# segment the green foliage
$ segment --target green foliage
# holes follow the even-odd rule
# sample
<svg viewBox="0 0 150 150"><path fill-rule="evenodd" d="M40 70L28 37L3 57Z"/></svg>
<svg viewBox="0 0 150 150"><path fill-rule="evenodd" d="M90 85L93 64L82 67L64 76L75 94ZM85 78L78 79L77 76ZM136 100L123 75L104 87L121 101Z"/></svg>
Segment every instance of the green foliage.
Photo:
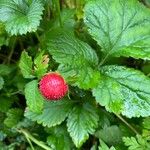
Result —
<svg viewBox="0 0 150 150"><path fill-rule="evenodd" d="M45 74L46 72L47 74L48 64L49 60L48 55L43 55L43 52L42 52L35 58L34 62L35 66L34 67L35 70L34 71L35 75L39 77L39 78Z"/></svg>
<svg viewBox="0 0 150 150"><path fill-rule="evenodd" d="M150 117L148 117L144 119L143 123L143 127L149 130L150 130Z"/></svg>
<svg viewBox="0 0 150 150"><path fill-rule="evenodd" d="M34 77L33 74L33 68L32 70L33 64L32 59L25 50L24 52L22 52L20 61L19 66L24 77L25 78L33 78Z"/></svg>
<svg viewBox="0 0 150 150"><path fill-rule="evenodd" d="M150 11L142 6L137 0L102 0L96 0L88 3L85 8L85 16L84 20L89 30L89 32L92 36L102 48L102 50L106 55L107 58L109 55L118 57L120 56L124 56L128 57L130 56L135 58L150 59L150 39L149 35L150 25Z"/></svg>
<svg viewBox="0 0 150 150"><path fill-rule="evenodd" d="M65 127L63 126L57 126L55 127L50 129L50 131L48 131L49 135L47 138L47 142L49 146L50 145L53 149L60 150L60 149L63 150L70 150L72 146L72 142Z"/></svg>
<svg viewBox="0 0 150 150"><path fill-rule="evenodd" d="M3 65L5 64L0 64L0 71L1 69L0 74L1 76L5 76L10 74L13 68L11 66Z"/></svg>
<svg viewBox="0 0 150 150"><path fill-rule="evenodd" d="M100 140L101 138L104 142L109 144L110 145L116 145L120 143L121 143L121 139L122 135L121 131L119 127L115 125L113 125L111 126L105 127L102 129L96 132L95 136L96 134L96 138L97 136Z"/></svg>
<svg viewBox="0 0 150 150"><path fill-rule="evenodd" d="M150 95L150 79L147 77L142 73L133 69L130 69L125 67L112 65L113 66L105 66L100 68L102 75L102 79L99 84L99 86L94 89L93 90L93 94L96 98L97 102L98 102L103 106L105 106L107 110L117 113L120 112L124 115L130 118L131 117L137 117L141 116L145 117L150 115L150 107L149 103Z"/></svg>
<svg viewBox="0 0 150 150"><path fill-rule="evenodd" d="M17 124L20 120L23 114L23 111L21 109L15 108L10 109L7 113L7 116L5 120L4 119L4 124L9 127L11 127L9 128L16 126L14 125L18 125Z"/></svg>
<svg viewBox="0 0 150 150"><path fill-rule="evenodd" d="M25 95L27 102L27 104L30 110L34 112L40 113L43 109L44 101L44 99L40 93L38 87L38 81L36 80L34 80L32 81L27 84L26 83L25 90Z"/></svg>
<svg viewBox="0 0 150 150"><path fill-rule="evenodd" d="M64 100L53 102L45 102L44 108L41 114L39 114L31 111L33 111L32 109L30 110L27 109L25 115L25 116L33 121L37 121L40 125L42 123L43 126L46 126L51 127L62 123L68 115L72 108L72 103L67 99L62 99Z"/></svg>
<svg viewBox="0 0 150 150"><path fill-rule="evenodd" d="M39 26L43 9L43 8L42 4L40 0L28 0L24 1L24 0L15 1L5 0L1 0L0 3L0 14L4 14L0 16L0 21L6 22L5 23L7 32L11 34L11 35L26 34L27 32L31 32L36 31L38 26Z"/></svg>
<svg viewBox="0 0 150 150"><path fill-rule="evenodd" d="M89 133L92 134L93 134L95 130L98 125L98 116L96 112L96 109L91 105L87 103L82 104L84 105L74 107L69 115L67 122L68 130L68 131L70 134L76 147L81 147L81 146L89 137Z"/></svg>
<svg viewBox="0 0 150 150"><path fill-rule="evenodd" d="M113 147L109 148L101 139L100 142L101 146L99 146L99 150L117 150Z"/></svg>
<svg viewBox="0 0 150 150"><path fill-rule="evenodd" d="M144 138L140 135L137 135L135 139L135 137L128 138L130 137L124 137L123 140L126 146L128 146L128 150L149 150L150 148L150 143Z"/></svg>
<svg viewBox="0 0 150 150"><path fill-rule="evenodd" d="M43 0L0 0L0 103L0 149L5 150L43 150L75 150L79 149L86 150L149 150L150 148L150 48L150 17L149 0ZM60 100L54 101L45 99L39 91L39 82L42 76L50 72L57 72L64 78L68 88L68 93Z"/></svg>
<svg viewBox="0 0 150 150"><path fill-rule="evenodd" d="M99 73L92 69L93 68L98 65L98 59L96 54L92 48L90 46L83 42L75 38L73 34L72 33L68 33L67 30L54 29L57 31L51 31L51 32L47 34L46 39L48 39L47 42L47 48L50 53L57 62L62 64L65 65L60 67L62 68L58 70L63 73L64 73L64 76L67 76L66 79L69 78L74 78L76 79L74 85L78 85L80 88L87 89L92 88L97 85L97 83L100 77ZM72 73L72 74L70 73L71 71ZM70 74L69 75L69 76L66 75ZM69 74L68 72L69 70ZM84 80L84 84L83 82Z"/></svg>
<svg viewBox="0 0 150 150"><path fill-rule="evenodd" d="M0 112L2 112L6 113L9 109L13 103L14 101L14 100L8 97L2 96L0 98Z"/></svg>

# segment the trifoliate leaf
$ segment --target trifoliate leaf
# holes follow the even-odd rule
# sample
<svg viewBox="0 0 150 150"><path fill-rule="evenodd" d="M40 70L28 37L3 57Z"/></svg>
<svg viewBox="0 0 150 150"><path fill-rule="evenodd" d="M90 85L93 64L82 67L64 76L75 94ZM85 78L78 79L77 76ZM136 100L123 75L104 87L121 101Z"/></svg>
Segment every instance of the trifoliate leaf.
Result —
<svg viewBox="0 0 150 150"><path fill-rule="evenodd" d="M0 76L0 90L3 88L4 82L3 78Z"/></svg>
<svg viewBox="0 0 150 150"><path fill-rule="evenodd" d="M95 108L91 105L88 103L84 103L84 104L76 106L73 109L69 115L67 122L68 130L73 141L77 148L78 146L78 148L89 138L89 134L93 134L95 130L98 125L98 120L99 118L96 111L96 108Z"/></svg>
<svg viewBox="0 0 150 150"><path fill-rule="evenodd" d="M14 125L18 125L17 124L20 120L23 114L23 111L22 110L17 108L12 108L14 109L10 109L7 113L7 117L4 121L4 124L9 127L11 127L9 128L16 126Z"/></svg>
<svg viewBox="0 0 150 150"><path fill-rule="evenodd" d="M150 148L150 143L147 143L149 142L140 135L135 136L137 137L123 137L123 141L124 143L128 148L128 150L149 150Z"/></svg>
<svg viewBox="0 0 150 150"><path fill-rule="evenodd" d="M102 48L102 50L106 55L106 59L109 55L118 57L121 56L125 56L129 57L130 56L135 58L150 59L150 10L145 7L140 3L136 0L93 0L95 1L91 1L86 5L85 10L85 15L84 19L85 23L89 30L89 32L92 36Z"/></svg>
<svg viewBox="0 0 150 150"><path fill-rule="evenodd" d="M2 14L4 15L0 15L0 21L6 22L5 23L7 33L8 31L11 35L26 34L27 32L31 32L36 31L38 26L39 26L43 9L43 5L40 0L25 0L27 1L21 0L12 0L14 1L8 0L1 0L0 3L0 14Z"/></svg>
<svg viewBox="0 0 150 150"><path fill-rule="evenodd" d="M48 40L47 43L48 50L55 60L59 63L61 63L61 65L58 70L64 73L64 78L65 76L66 80L74 80L74 83L71 84L77 84L80 88L87 89L95 87L97 85L99 78L99 73L95 72L93 68L95 68L98 64L98 58L96 54L92 48L90 46L83 42L75 38L72 34L67 31L63 30L65 31L56 30L58 31L51 31L47 37ZM71 74L69 73L72 72Z"/></svg>
<svg viewBox="0 0 150 150"><path fill-rule="evenodd" d="M40 93L38 87L38 81L36 80L34 80L32 81L27 84L26 83L25 90L25 96L27 101L27 105L31 111L36 112L38 113L42 111L45 99L44 101L44 99Z"/></svg>
<svg viewBox="0 0 150 150"><path fill-rule="evenodd" d="M100 81L98 87L94 88L93 90L93 94L96 98L96 101L102 105L103 106L105 106L108 111L111 111L115 113L120 113L120 112L124 115L130 118L133 117L137 117L141 116L145 117L150 115L150 79L143 74L142 72L132 69L127 68L122 66L118 66L112 65L111 66L107 66L101 67L101 70L102 76Z"/></svg>
<svg viewBox="0 0 150 150"><path fill-rule="evenodd" d="M21 55L21 57L20 61L19 66L24 77L25 78L33 78L34 77L33 74L33 69L32 71L33 64L32 59L28 54L27 52L23 51Z"/></svg>
<svg viewBox="0 0 150 150"><path fill-rule="evenodd" d="M51 127L59 124L64 121L66 117L67 117L69 113L72 108L72 104L71 101L63 99L62 100L54 102L46 102L44 106L44 108L41 114L36 113L29 110L26 111L25 116L33 121L37 121L38 123L44 125L42 126L46 126Z"/></svg>

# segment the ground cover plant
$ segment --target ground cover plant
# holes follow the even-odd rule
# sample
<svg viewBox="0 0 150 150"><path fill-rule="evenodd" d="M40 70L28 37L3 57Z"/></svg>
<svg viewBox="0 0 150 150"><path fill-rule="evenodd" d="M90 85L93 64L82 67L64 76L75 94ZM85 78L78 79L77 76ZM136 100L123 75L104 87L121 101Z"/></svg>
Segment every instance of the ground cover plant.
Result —
<svg viewBox="0 0 150 150"><path fill-rule="evenodd" d="M150 0L46 0L0 0L0 101L0 150L101 150L150 150L150 49Z"/></svg>

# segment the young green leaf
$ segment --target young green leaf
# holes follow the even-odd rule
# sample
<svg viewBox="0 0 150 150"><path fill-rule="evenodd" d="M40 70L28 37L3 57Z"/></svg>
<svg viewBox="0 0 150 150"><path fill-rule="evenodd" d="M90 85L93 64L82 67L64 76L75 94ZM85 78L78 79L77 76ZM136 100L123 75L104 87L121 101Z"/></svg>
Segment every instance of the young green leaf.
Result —
<svg viewBox="0 0 150 150"><path fill-rule="evenodd" d="M39 78L45 74L47 72L49 59L48 56L49 55L44 55L43 51L42 53L41 51L38 56L34 59L34 66L35 64L34 68L35 70L34 71L36 76L40 77Z"/></svg>
<svg viewBox="0 0 150 150"><path fill-rule="evenodd" d="M32 81L27 84L26 83L25 90L25 96L27 101L27 105L31 111L39 113L40 112L43 110L44 101L45 101L41 94L40 93L38 87L38 81L36 80L34 80Z"/></svg>
<svg viewBox="0 0 150 150"><path fill-rule="evenodd" d="M149 10L136 0L94 0L96 1L91 1L86 5L85 10L85 15L84 20L89 30L89 32L102 48L102 50L106 55L106 59L109 55L118 57L120 56L124 56L128 57L130 56L135 58L150 59L150 10Z"/></svg>
<svg viewBox="0 0 150 150"><path fill-rule="evenodd" d="M107 66L101 67L102 78L101 79L99 83L98 87L94 88L93 90L93 94L96 98L96 101L101 104L101 105L106 107L106 109L112 112L116 113L120 113L120 112L124 115L130 118L133 117L137 117L141 116L145 117L150 115L150 79L143 74L142 72L132 69L127 68L122 66L118 66L112 65L111 66Z"/></svg>
<svg viewBox="0 0 150 150"><path fill-rule="evenodd" d="M33 78L34 77L33 74L33 69L32 71L33 64L32 59L28 54L26 51L23 51L21 55L21 57L20 61L19 66L24 77L25 78Z"/></svg>
<svg viewBox="0 0 150 150"><path fill-rule="evenodd" d="M4 124L9 127L11 128L12 127L16 125L17 125L17 124L20 120L23 114L23 111L21 109L15 108L10 109L7 113L7 116L5 120L4 119Z"/></svg>
<svg viewBox="0 0 150 150"><path fill-rule="evenodd" d="M28 110L26 111L25 116L33 121L37 121L38 123L44 125L42 126L46 126L51 127L59 124L63 122L68 115L72 108L72 104L68 99L64 99L59 101L53 102L46 102L44 106L44 108L41 114L36 113L31 110L32 111Z"/></svg>
<svg viewBox="0 0 150 150"><path fill-rule="evenodd" d="M27 32L31 32L36 31L38 26L39 26L43 9L43 6L40 0L28 0L24 1L24 0L15 1L5 0L1 0L0 3L0 14L2 14L4 15L0 15L0 21L5 22L6 29L11 35L26 34Z"/></svg>
<svg viewBox="0 0 150 150"><path fill-rule="evenodd" d="M74 107L69 115L68 119L67 120L68 132L69 132L71 137L72 137L74 143L78 148L81 147L84 142L89 138L89 134L93 134L95 130L98 125L98 120L99 118L96 111L96 108L95 108L91 105L89 103L85 103L80 106L80 105Z"/></svg>

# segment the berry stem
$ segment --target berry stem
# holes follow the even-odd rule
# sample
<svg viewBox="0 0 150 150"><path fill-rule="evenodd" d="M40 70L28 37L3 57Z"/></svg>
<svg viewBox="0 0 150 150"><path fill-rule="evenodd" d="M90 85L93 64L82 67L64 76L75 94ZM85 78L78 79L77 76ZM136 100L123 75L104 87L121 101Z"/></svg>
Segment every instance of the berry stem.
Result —
<svg viewBox="0 0 150 150"><path fill-rule="evenodd" d="M117 117L130 128L135 134L139 134L137 130L132 126L121 116L116 114Z"/></svg>

